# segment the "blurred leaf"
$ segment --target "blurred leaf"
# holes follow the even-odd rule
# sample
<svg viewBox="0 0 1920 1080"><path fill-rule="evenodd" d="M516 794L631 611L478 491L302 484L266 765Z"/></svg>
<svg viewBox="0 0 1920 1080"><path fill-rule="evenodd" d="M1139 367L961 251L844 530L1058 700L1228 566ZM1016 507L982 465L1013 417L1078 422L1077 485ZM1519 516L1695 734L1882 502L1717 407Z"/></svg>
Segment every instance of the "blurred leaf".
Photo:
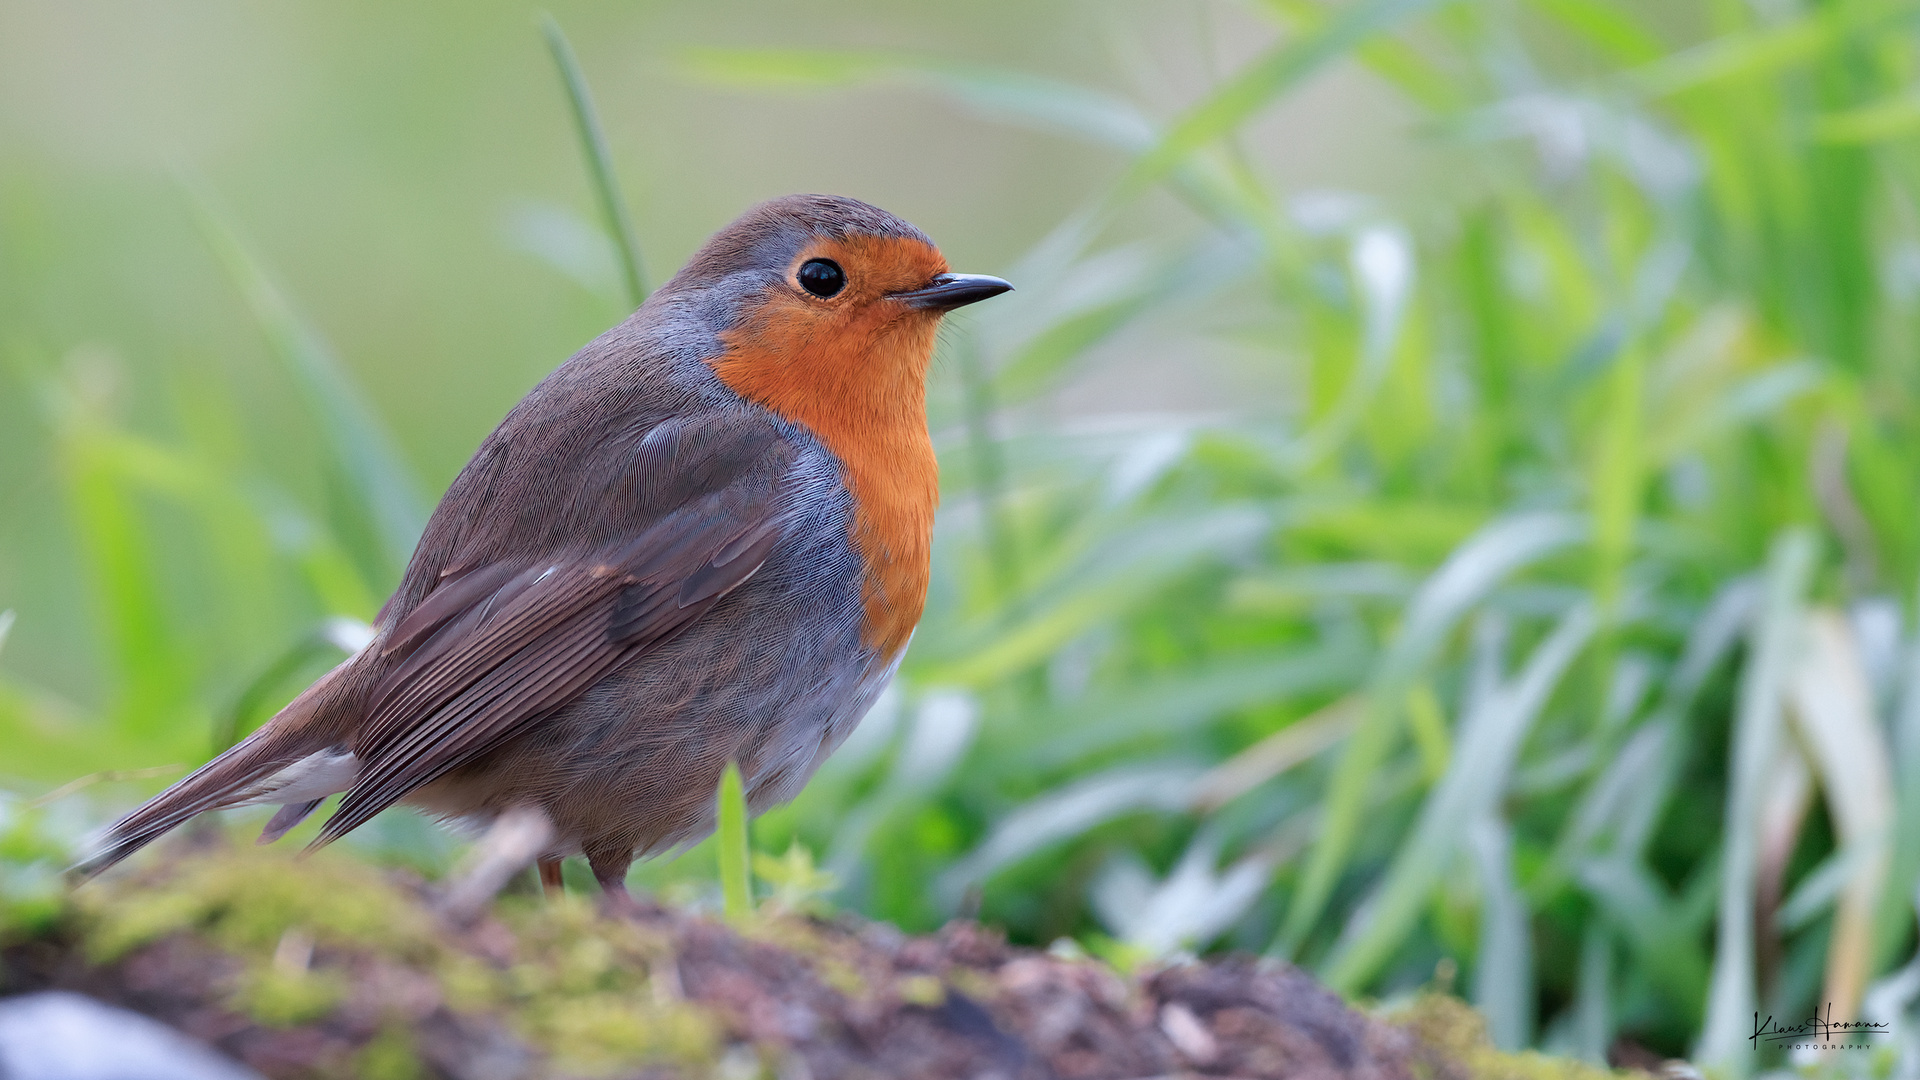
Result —
<svg viewBox="0 0 1920 1080"><path fill-rule="evenodd" d="M1582 604L1562 617L1555 629L1537 648L1515 678L1464 719L1449 770L1427 798L1412 833L1403 841L1374 897L1350 924L1321 971L1330 986L1349 993L1366 982L1414 925L1430 893L1474 821L1490 817L1506 789L1521 744L1567 670L1599 627L1593 606Z"/></svg>
<svg viewBox="0 0 1920 1080"><path fill-rule="evenodd" d="M1334 403L1315 426L1304 433L1291 451L1294 467L1305 471L1343 443L1361 420L1389 372L1414 285L1415 259L1410 239L1398 227L1374 226L1357 231L1349 251L1349 267L1364 302L1363 328L1359 362Z"/></svg>
<svg viewBox="0 0 1920 1080"><path fill-rule="evenodd" d="M1206 773L1195 783L1195 807L1203 812L1216 809L1327 750L1351 734L1363 714L1364 700L1351 694L1257 742Z"/></svg>
<svg viewBox="0 0 1920 1080"><path fill-rule="evenodd" d="M1160 958L1178 949L1205 946L1243 916L1265 888L1273 870L1271 862L1258 854L1244 858L1221 871L1216 870L1220 845L1217 835L1202 829L1165 879L1157 882L1151 871L1136 858L1124 853L1110 861L1093 884L1089 895L1094 908L1108 928L1147 959Z"/></svg>
<svg viewBox="0 0 1920 1080"><path fill-rule="evenodd" d="M1814 132L1822 140L1835 143L1865 143L1885 141L1908 136L1920 130L1920 90L1909 90L1900 94L1851 109L1822 115L1815 123Z"/></svg>
<svg viewBox="0 0 1920 1080"><path fill-rule="evenodd" d="M607 234L563 207L527 201L513 206L504 217L501 226L506 243L541 260L591 293L614 301L624 293L630 299L631 295L620 258Z"/></svg>
<svg viewBox="0 0 1920 1080"><path fill-rule="evenodd" d="M935 884L935 892L950 909L968 887L986 879L999 869L1127 813L1144 810L1181 811L1192 801L1192 784L1203 772L1197 767L1174 764L1129 766L1084 776L1020 806L1002 816L988 836L965 857L942 873Z"/></svg>
<svg viewBox="0 0 1920 1080"><path fill-rule="evenodd" d="M1172 577L1186 571L1196 560L1248 544L1267 526L1266 516L1252 506L1223 506L1196 517L1150 519L1127 527L1117 527L1084 555L1059 567L1031 590L1023 606L1035 613L1008 627L991 626L974 635L981 644L934 664L915 668L916 676L928 683L978 686L1029 667L1090 626L1138 602Z"/></svg>
<svg viewBox="0 0 1920 1080"><path fill-rule="evenodd" d="M1894 809L1891 755L1875 712L1874 701L1853 635L1844 617L1828 608L1807 614L1803 655L1788 691L1807 754L1816 768L1842 851L1859 852L1844 888L1830 941L1823 1001L1832 1002L1837 1015L1854 1016L1872 970L1872 922L1886 866Z"/></svg>
<svg viewBox="0 0 1920 1080"><path fill-rule="evenodd" d="M1340 872L1344 869L1358 825L1367 787L1397 735L1400 706L1409 688L1440 650L1461 616L1500 581L1527 565L1580 539L1586 533L1582 524L1561 514L1537 513L1509 517L1492 522L1459 547L1422 588L1409 607L1405 622L1369 681L1367 712L1341 759L1326 797L1327 819L1290 906L1276 947L1290 953L1318 920Z"/></svg>
<svg viewBox="0 0 1920 1080"><path fill-rule="evenodd" d="M550 13L541 15L542 32L568 94L572 114L607 230L617 251L630 308L638 308L648 295L640 256L626 202L620 190L612 161L584 73L564 32Z"/></svg>
<svg viewBox="0 0 1920 1080"><path fill-rule="evenodd" d="M1801 606L1815 558L1814 540L1805 530L1791 530L1776 539L1769 554L1762 603L1752 628L1750 657L1742 673L1725 814L1722 874L1712 984L1707 1001L1706 1024L1696 1051L1699 1061L1742 1075L1750 1068L1751 1053L1746 1026L1756 1000L1753 906L1757 869L1756 828L1764 778L1782 733L1782 709L1801 644Z"/></svg>
<svg viewBox="0 0 1920 1080"><path fill-rule="evenodd" d="M84 566L120 685L116 687L115 729L120 736L136 740L164 740L189 705L195 669L186 650L174 633L162 600L161 589L130 488L122 469L121 441L83 405L67 417L60 434L66 492Z"/></svg>
<svg viewBox="0 0 1920 1080"><path fill-rule="evenodd" d="M898 818L936 795L973 746L979 729L979 708L973 697L962 691L944 689L928 692L919 702L880 789L842 816L836 827L828 857L828 871L844 884L853 884L875 830L889 817Z"/></svg>
<svg viewBox="0 0 1920 1080"><path fill-rule="evenodd" d="M1901 658L1900 683L1892 707L1892 756L1897 792L1897 798L1886 881L1876 909L1873 966L1876 973L1888 967L1898 947L1904 943L1916 905L1916 885L1920 883L1920 634L1911 635Z"/></svg>
<svg viewBox="0 0 1920 1080"><path fill-rule="evenodd" d="M1597 0L1530 0L1532 6L1604 53L1612 61L1623 64L1646 64L1659 58L1667 52L1665 45L1653 31L1622 6Z"/></svg>
<svg viewBox="0 0 1920 1080"><path fill-rule="evenodd" d="M748 811L738 763L729 761L722 774L717 793L717 814L716 841L725 918L736 925L747 919L754 910L750 873L751 852L748 831Z"/></svg>
<svg viewBox="0 0 1920 1080"><path fill-rule="evenodd" d="M1469 825L1465 843L1474 860L1481 887L1482 911L1479 951L1474 964L1473 1004L1487 1018L1488 1032L1497 1047L1511 1051L1525 1048L1532 1040L1535 988L1530 912L1514 881L1511 829L1497 817L1486 816Z"/></svg>
<svg viewBox="0 0 1920 1080"><path fill-rule="evenodd" d="M1592 467L1593 545L1595 557L1594 595L1605 618L1611 618L1622 587L1622 575L1632 550L1641 504L1645 464L1643 456L1643 364L1637 352L1630 351L1612 366L1599 437Z"/></svg>
<svg viewBox="0 0 1920 1080"><path fill-rule="evenodd" d="M188 186L204 236L263 329L274 351L297 381L343 476L354 488L381 541L386 570L396 574L408 562L426 522L425 500L396 443L360 396L351 379L319 334L294 310L208 194Z"/></svg>
<svg viewBox="0 0 1920 1080"><path fill-rule="evenodd" d="M1277 45L1229 79L1184 114L1150 151L1140 157L1121 184L1121 191L1135 194L1163 179L1197 151L1231 132L1309 75L1371 37L1440 4L1443 0L1354 0L1335 11L1325 23Z"/></svg>
<svg viewBox="0 0 1920 1080"><path fill-rule="evenodd" d="M1594 1065L1607 1065L1606 1054L1617 1038L1613 1005L1614 959L1613 934L1598 919L1590 920L1584 931L1580 958L1577 995L1572 1008L1575 1020L1575 1053L1583 1060Z"/></svg>
<svg viewBox="0 0 1920 1080"><path fill-rule="evenodd" d="M824 917L831 914L831 908L825 901L839 886L832 874L816 867L810 850L796 840L790 844L785 855L779 858L760 852L753 853L753 870L755 875L772 887L771 901L780 910Z"/></svg>
<svg viewBox="0 0 1920 1080"><path fill-rule="evenodd" d="M1804 14L1772 24L1733 32L1659 59L1632 72L1631 81L1638 88L1654 95L1668 95L1714 83L1738 79L1754 79L1813 61L1848 37L1873 28L1885 21L1913 13L1912 0L1858 0L1804 9Z"/></svg>
<svg viewBox="0 0 1920 1080"><path fill-rule="evenodd" d="M1055 280L1042 280L1030 293L1010 318L1031 310L1042 314L1044 323L1021 340L1003 343L1009 355L994 375L995 396L1006 402L1020 402L1049 387L1073 363L1133 321L1171 303L1208 292L1245 273L1251 260L1245 243L1210 243L1179 259L1116 258L1133 252L1112 253L1059 270Z"/></svg>
<svg viewBox="0 0 1920 1080"><path fill-rule="evenodd" d="M1583 886L1598 903L1602 917L1619 928L1632 953L1636 968L1663 991L1666 1004L1686 1010L1688 1025L1695 1023L1710 980L1707 956L1699 943L1702 925L1689 911L1684 900L1675 901L1637 858L1618 854L1582 864L1578 875Z"/></svg>
<svg viewBox="0 0 1920 1080"><path fill-rule="evenodd" d="M685 53L694 72L731 84L831 88L846 87L886 79L904 81L947 96L985 117L1011 120L1138 153L1152 144L1156 134L1153 125L1137 109L1115 97L1064 82L974 65L890 53L784 49L693 49Z"/></svg>
<svg viewBox="0 0 1920 1080"><path fill-rule="evenodd" d="M1666 425L1663 430L1648 433L1645 455L1649 462L1669 462L1681 452L1717 435L1740 428L1756 420L1776 413L1797 398L1820 386L1826 379L1826 372L1818 365L1803 361L1783 364L1760 370L1718 393L1700 414L1688 417L1683 423Z"/></svg>
<svg viewBox="0 0 1920 1080"><path fill-rule="evenodd" d="M1118 686L1091 699L1041 713L1030 729L1044 736L1027 759L1036 768L1056 768L1105 751L1130 740L1187 731L1223 713L1280 699L1337 689L1364 675L1370 657L1363 642L1338 637L1314 649L1247 660L1217 660L1154 679Z"/></svg>
<svg viewBox="0 0 1920 1080"><path fill-rule="evenodd" d="M1775 930L1785 935L1805 929L1821 917L1831 914L1843 891L1868 867L1876 853L1871 845L1856 845L1836 852L1804 874L1775 911Z"/></svg>

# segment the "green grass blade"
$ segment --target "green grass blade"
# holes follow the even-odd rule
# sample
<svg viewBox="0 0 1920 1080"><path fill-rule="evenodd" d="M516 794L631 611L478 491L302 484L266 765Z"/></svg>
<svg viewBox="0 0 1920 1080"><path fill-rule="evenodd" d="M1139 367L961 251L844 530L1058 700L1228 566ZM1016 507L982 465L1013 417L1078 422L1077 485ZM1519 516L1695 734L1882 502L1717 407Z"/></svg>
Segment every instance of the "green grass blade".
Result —
<svg viewBox="0 0 1920 1080"><path fill-rule="evenodd" d="M1006 813L987 837L965 857L942 872L934 884L936 896L949 907L956 905L968 887L981 883L999 869L1125 814L1146 810L1179 811L1189 806L1201 771L1198 767L1169 762L1150 765L1129 765L1087 775L1050 790Z"/></svg>
<svg viewBox="0 0 1920 1080"><path fill-rule="evenodd" d="M1576 34L1615 62L1638 65L1651 62L1666 54L1667 48L1658 35L1623 6L1596 0L1531 0L1530 6Z"/></svg>
<svg viewBox="0 0 1920 1080"><path fill-rule="evenodd" d="M1876 713L1872 686L1854 633L1845 617L1831 608L1812 611L1805 621L1806 645L1791 692L1800 741L1816 771L1838 842L1852 868L1842 890L1828 948L1826 988L1820 1000L1832 1003L1836 1015L1854 1016L1872 971L1874 910L1885 874L1895 812L1894 780L1890 764L1893 756Z"/></svg>
<svg viewBox="0 0 1920 1080"><path fill-rule="evenodd" d="M1914 915L1915 887L1920 881L1920 636L1916 636L1907 646L1903 660L1902 684L1894 717L1892 737L1897 798L1888 871L1875 913L1873 971L1880 972L1893 964Z"/></svg>
<svg viewBox="0 0 1920 1080"><path fill-rule="evenodd" d="M1913 12L1911 0L1871 0L1857 3L1837 3L1806 9L1806 13L1777 23L1736 31L1666 56L1630 73L1630 83L1648 94L1666 95L1725 81L1760 78L1814 62L1852 36Z"/></svg>
<svg viewBox="0 0 1920 1080"><path fill-rule="evenodd" d="M1751 637L1751 650L1740 681L1723 830L1719 912L1711 987L1707 1002L1705 1027L1695 1052L1695 1060L1738 1077L1750 1073L1753 1059L1749 1024L1757 1003L1754 909L1758 869L1757 824L1766 778L1784 730L1783 701L1801 645L1801 605L1815 564L1815 538L1802 528L1784 532L1771 547L1765 578L1764 597Z"/></svg>
<svg viewBox="0 0 1920 1080"><path fill-rule="evenodd" d="M1447 775L1428 797L1414 830L1400 846L1374 900L1361 909L1364 915L1349 928L1324 967L1324 979L1336 990L1354 994L1373 978L1417 922L1434 887L1474 822L1491 818L1507 787L1521 744L1567 670L1592 639L1599 624L1593 606L1583 603L1564 615L1554 630L1535 650L1513 682L1490 696L1483 706L1465 720Z"/></svg>
<svg viewBox="0 0 1920 1080"><path fill-rule="evenodd" d="M950 352L957 356L957 366L963 391L962 406L969 455L973 469L972 489L979 504L989 563L1000 602L1009 602L1014 597L1021 579L1019 542L1007 519L1005 500L1005 467L1001 444L995 439L993 431L997 402L992 379L976 335L964 334Z"/></svg>
<svg viewBox="0 0 1920 1080"><path fill-rule="evenodd" d="M1571 1008L1574 1016L1573 1050L1582 1059L1594 1065L1607 1065L1606 1053L1614 1042L1616 1030L1612 1000L1614 953L1612 932L1597 919L1592 919L1584 930L1575 1000Z"/></svg>
<svg viewBox="0 0 1920 1080"><path fill-rule="evenodd" d="M164 603L164 583L147 540L148 529L137 502L138 489L120 466L119 435L87 404L77 404L58 426L63 483L80 559L96 605L95 614L112 663L110 680L114 687L114 735L130 742L165 741L191 702L196 666Z"/></svg>
<svg viewBox="0 0 1920 1080"><path fill-rule="evenodd" d="M1335 638L1315 647L1246 659L1213 661L1161 677L1135 680L1080 701L1033 713L1032 743L1023 738L1020 766L1048 770L1073 765L1133 740L1189 731L1223 714L1277 700L1337 691L1364 678L1370 658L1365 641Z"/></svg>
<svg viewBox="0 0 1920 1080"><path fill-rule="evenodd" d="M1634 962L1628 968L1651 983L1667 1003L1681 1013L1688 1027L1696 1023L1709 979L1709 961L1700 943L1702 928L1693 920L1685 902L1670 898L1659 881L1638 858L1618 856L1589 861L1580 869L1580 879L1600 918L1619 930Z"/></svg>
<svg viewBox="0 0 1920 1080"><path fill-rule="evenodd" d="M426 501L396 442L361 396L348 373L319 333L296 311L222 211L207 194L189 182L186 188L195 208L204 237L259 322L273 350L295 378L325 436L336 463L373 524L388 571L397 574L410 558L426 522Z"/></svg>
<svg viewBox="0 0 1920 1080"><path fill-rule="evenodd" d="M1857 143L1880 142L1902 138L1920 129L1920 92L1909 90L1855 108L1826 114L1820 117L1814 127L1815 134L1823 141L1835 143Z"/></svg>
<svg viewBox="0 0 1920 1080"><path fill-rule="evenodd" d="M606 223L620 257L622 273L631 305L637 309L647 296L642 263L626 203L619 187L613 164L584 73L564 32L551 14L542 14L542 31L565 86L589 171Z"/></svg>
<svg viewBox="0 0 1920 1080"><path fill-rule="evenodd" d="M1535 987L1530 912L1514 878L1512 827L1496 816L1488 814L1470 827L1467 838L1480 882L1482 908L1479 946L1474 969L1473 1002L1487 1019L1489 1034L1497 1047L1513 1052L1529 1045L1534 1024Z"/></svg>
<svg viewBox="0 0 1920 1080"><path fill-rule="evenodd" d="M685 54L689 66L699 75L732 85L823 89L849 87L882 80L903 82L926 89L986 117L1066 134L1137 154L1152 145L1157 135L1153 125L1140 111L1119 98L1067 82L1031 76L1024 73L922 57L873 52L789 49L694 49Z"/></svg>
<svg viewBox="0 0 1920 1080"><path fill-rule="evenodd" d="M268 701L291 677L314 660L324 655L339 656L340 647L328 637L325 626L303 636L264 667L244 687L228 709L217 717L213 728L211 749L214 754L223 752L252 730L250 724Z"/></svg>
<svg viewBox="0 0 1920 1080"><path fill-rule="evenodd" d="M717 849L725 918L737 924L752 914L751 882L749 877L750 845L748 830L748 813L742 780L737 763L729 762L722 776L718 791Z"/></svg>
<svg viewBox="0 0 1920 1080"><path fill-rule="evenodd" d="M1031 614L1010 625L997 621L982 625L966 647L918 671L926 682L962 686L987 685L1034 666L1088 627L1142 602L1173 575L1184 572L1200 560L1241 550L1271 526L1268 516L1256 506L1227 503L1203 514L1158 517L1126 528L1117 524L1093 549L1055 575L1044 577L1022 595Z"/></svg>
<svg viewBox="0 0 1920 1080"><path fill-rule="evenodd" d="M1340 447L1361 422L1393 366L1415 281L1415 256L1410 238L1398 227L1376 226L1360 230L1353 238L1348 254L1349 272L1365 304L1359 356L1352 373L1325 415L1301 437L1290 453L1295 468L1304 471Z"/></svg>
<svg viewBox="0 0 1920 1080"><path fill-rule="evenodd" d="M1446 0L1361 0L1347 5L1325 23L1286 41L1242 70L1187 113L1152 149L1142 156L1122 181L1121 194L1134 195L1169 176L1197 151L1232 132L1273 101L1326 64L1341 57L1366 40L1438 5Z"/></svg>
<svg viewBox="0 0 1920 1080"><path fill-rule="evenodd" d="M1338 764L1325 800L1327 817L1275 944L1276 951L1291 954L1320 918L1357 837L1368 788L1397 736L1401 707L1415 680L1440 651L1463 614L1508 576L1533 562L1580 539L1587 532L1583 523L1567 514L1537 513L1511 516L1492 523L1467 540L1427 582L1411 605L1402 629L1370 680L1366 715Z"/></svg>
<svg viewBox="0 0 1920 1080"><path fill-rule="evenodd" d="M1603 421L1591 468L1595 567L1593 589L1603 617L1610 619L1618 601L1639 518L1644 480L1643 360L1639 349L1628 348L1609 373Z"/></svg>

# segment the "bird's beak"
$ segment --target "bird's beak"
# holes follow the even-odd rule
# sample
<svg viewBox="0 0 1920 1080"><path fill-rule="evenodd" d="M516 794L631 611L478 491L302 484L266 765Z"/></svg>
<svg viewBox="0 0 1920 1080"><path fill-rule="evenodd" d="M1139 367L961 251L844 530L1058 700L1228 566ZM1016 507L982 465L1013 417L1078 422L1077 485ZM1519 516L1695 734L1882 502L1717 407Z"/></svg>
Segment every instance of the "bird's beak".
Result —
<svg viewBox="0 0 1920 1080"><path fill-rule="evenodd" d="M940 274L928 285L920 289L890 294L892 298L916 308L944 312L989 298L1014 289L1010 283L1000 278L984 275L954 274Z"/></svg>

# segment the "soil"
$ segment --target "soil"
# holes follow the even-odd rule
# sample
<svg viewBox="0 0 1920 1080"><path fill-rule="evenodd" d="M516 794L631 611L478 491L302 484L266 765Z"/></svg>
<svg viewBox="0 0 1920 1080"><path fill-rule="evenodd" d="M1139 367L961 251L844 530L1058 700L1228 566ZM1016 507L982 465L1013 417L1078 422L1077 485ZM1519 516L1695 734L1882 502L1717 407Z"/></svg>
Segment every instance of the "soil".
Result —
<svg viewBox="0 0 1920 1080"><path fill-rule="evenodd" d="M0 947L0 994L63 988L136 1010L195 1036L270 1078L506 1080L510 1078L762 1076L784 1080L879 1077L1027 1080L1206 1076L1298 1080L1457 1080L1607 1077L1606 1071L1531 1055L1495 1055L1467 1007L1437 995L1396 1020L1361 1013L1289 965L1231 957L1122 974L1092 959L1010 946L992 929L957 921L933 936L909 937L885 925L766 911L738 927L677 909L615 919L580 901L503 900L473 924L455 926L435 914L434 891L421 881L340 861L260 865L256 856L212 851L144 872L88 894L50 931Z"/></svg>

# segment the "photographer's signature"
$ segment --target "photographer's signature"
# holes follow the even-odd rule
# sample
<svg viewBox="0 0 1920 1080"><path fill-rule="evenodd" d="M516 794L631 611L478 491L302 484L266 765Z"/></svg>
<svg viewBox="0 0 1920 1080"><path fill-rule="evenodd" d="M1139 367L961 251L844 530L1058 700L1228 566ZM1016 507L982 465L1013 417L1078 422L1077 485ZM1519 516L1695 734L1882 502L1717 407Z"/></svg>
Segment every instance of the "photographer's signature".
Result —
<svg viewBox="0 0 1920 1080"><path fill-rule="evenodd" d="M1750 1037L1750 1043L1771 1045L1783 1043L1802 1044L1824 1048L1846 1048L1871 1046L1865 1039L1873 1035L1890 1033L1890 1023L1859 1020L1837 1021L1832 1020L1832 1005L1828 1002L1824 1017L1818 1012L1812 1017L1796 1025L1781 1025L1770 1015L1762 1022L1759 1012L1755 1013L1754 1033Z"/></svg>

